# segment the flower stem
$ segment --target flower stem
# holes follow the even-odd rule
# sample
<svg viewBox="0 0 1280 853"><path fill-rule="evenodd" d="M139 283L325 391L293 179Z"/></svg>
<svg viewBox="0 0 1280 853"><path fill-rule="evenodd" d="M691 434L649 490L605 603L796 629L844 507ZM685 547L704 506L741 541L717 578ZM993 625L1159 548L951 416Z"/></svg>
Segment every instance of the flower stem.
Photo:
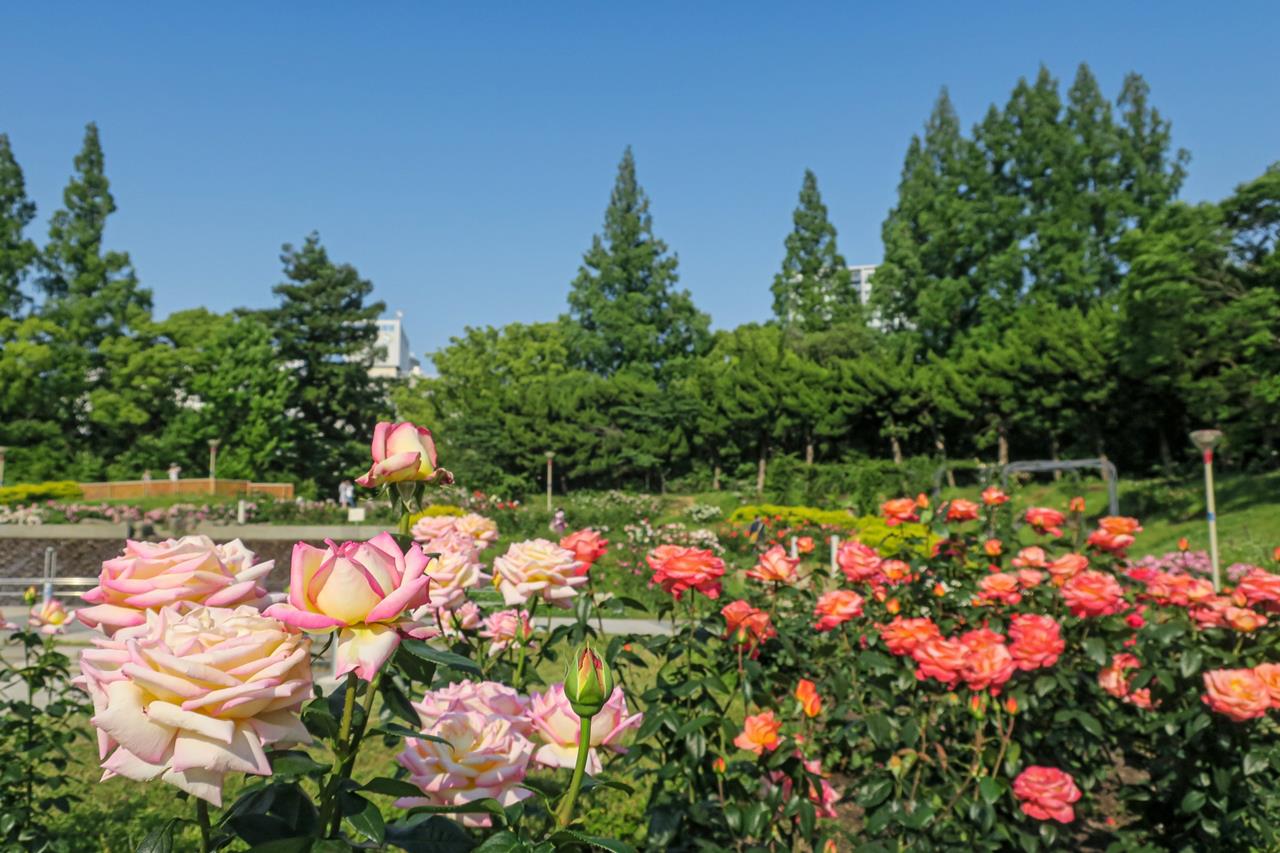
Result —
<svg viewBox="0 0 1280 853"><path fill-rule="evenodd" d="M326 785L319 818L319 827L329 826L336 813L336 800L345 765L354 708L358 678L355 672L348 672L347 677L343 711L335 751L343 760L339 770L332 775Z"/></svg>
<svg viewBox="0 0 1280 853"><path fill-rule="evenodd" d="M211 849L211 830L208 807L208 803L203 798L196 798L197 821L200 829L200 853L208 853Z"/></svg>
<svg viewBox="0 0 1280 853"><path fill-rule="evenodd" d="M580 722L580 729L577 755L573 774L569 788L557 810L556 817L557 826L562 828L568 825L572 819L574 805L580 789L590 748L591 732L591 717L581 717Z"/></svg>
<svg viewBox="0 0 1280 853"><path fill-rule="evenodd" d="M356 759L370 716L374 697L380 682L380 671L368 685L362 705L362 716L357 725L352 719L354 702L354 673L349 674L347 701L344 708L344 729L348 734L344 738L343 759L338 772L334 778L335 799L342 782L350 778ZM341 825L342 814L336 809L332 813L329 836L337 836Z"/></svg>

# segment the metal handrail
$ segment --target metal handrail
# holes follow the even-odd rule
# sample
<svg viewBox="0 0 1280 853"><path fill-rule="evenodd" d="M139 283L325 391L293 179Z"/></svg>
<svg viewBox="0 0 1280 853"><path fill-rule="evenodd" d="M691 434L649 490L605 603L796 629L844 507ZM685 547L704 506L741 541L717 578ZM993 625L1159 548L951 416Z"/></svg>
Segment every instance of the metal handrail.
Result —
<svg viewBox="0 0 1280 853"><path fill-rule="evenodd" d="M91 588L98 585L99 579L95 577L59 577L57 551L52 547L46 547L44 555L44 562L40 577L0 577L0 586L33 586L38 583L42 589L43 598L47 600L53 597L54 588Z"/></svg>

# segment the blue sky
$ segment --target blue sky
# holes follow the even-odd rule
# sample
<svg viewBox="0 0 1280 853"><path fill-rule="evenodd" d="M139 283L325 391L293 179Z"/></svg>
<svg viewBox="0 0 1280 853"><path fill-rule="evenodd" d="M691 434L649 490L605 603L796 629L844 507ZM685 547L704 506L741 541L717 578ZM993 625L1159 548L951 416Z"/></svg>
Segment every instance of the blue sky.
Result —
<svg viewBox="0 0 1280 853"><path fill-rule="evenodd" d="M161 314L186 307L268 306L279 274L279 246L317 229L334 258L355 263L390 309L404 310L413 350L429 353L466 326L549 319L563 311L567 287L602 217L617 161L627 143L635 148L641 181L651 196L657 233L680 255L681 282L719 328L769 316L770 292L804 167L814 168L848 260L874 263L881 258L880 223L892 203L903 151L945 83L967 126L1043 63L1067 86L1081 60L1089 63L1112 98L1127 70L1142 72L1192 160L1184 198L1217 199L1280 157L1280 96L1273 43L1280 16L1276 3L1111 3L856 4L710 3L380 3L6 4L0 43L0 131L9 133L39 209L37 240L58 204L87 120L99 122L118 210L109 227L108 244L129 251Z"/></svg>

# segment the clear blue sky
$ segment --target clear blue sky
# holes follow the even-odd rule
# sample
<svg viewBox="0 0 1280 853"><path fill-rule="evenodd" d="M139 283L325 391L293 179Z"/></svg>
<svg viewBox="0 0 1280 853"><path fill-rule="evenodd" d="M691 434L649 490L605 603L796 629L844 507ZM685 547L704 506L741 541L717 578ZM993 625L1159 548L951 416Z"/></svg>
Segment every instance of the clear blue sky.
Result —
<svg viewBox="0 0 1280 853"><path fill-rule="evenodd" d="M657 233L679 254L681 281L719 328L763 318L804 167L814 168L850 262L876 262L881 258L880 224L893 199L903 151L945 83L967 127L1042 62L1067 86L1081 60L1089 63L1112 98L1127 70L1142 72L1192 160L1184 198L1218 199L1280 157L1280 77L1275 65L1280 9L1275 3L1109 3L453 3L277 3L129 4L6 3L0 33L0 131L9 133L39 209L37 240L60 199L86 121L99 122L118 211L109 228L108 244L129 251L161 314L187 307L267 306L279 274L279 246L318 229L333 258L355 263L390 309L404 310L414 351L430 352L466 326L549 319L562 312L568 284L601 219L619 156L627 143L635 147L641 181L651 196Z"/></svg>

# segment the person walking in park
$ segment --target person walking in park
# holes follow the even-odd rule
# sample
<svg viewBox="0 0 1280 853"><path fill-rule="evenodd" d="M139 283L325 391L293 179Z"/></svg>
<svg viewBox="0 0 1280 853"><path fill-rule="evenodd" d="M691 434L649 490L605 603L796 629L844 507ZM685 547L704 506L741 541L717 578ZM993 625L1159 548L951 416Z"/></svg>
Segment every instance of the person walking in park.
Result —
<svg viewBox="0 0 1280 853"><path fill-rule="evenodd" d="M562 508L557 508L549 525L552 532L558 535L563 534L567 527L566 515Z"/></svg>
<svg viewBox="0 0 1280 853"><path fill-rule="evenodd" d="M168 469L168 477L171 482L177 482L179 479L181 471L181 467L176 463L172 463Z"/></svg>

